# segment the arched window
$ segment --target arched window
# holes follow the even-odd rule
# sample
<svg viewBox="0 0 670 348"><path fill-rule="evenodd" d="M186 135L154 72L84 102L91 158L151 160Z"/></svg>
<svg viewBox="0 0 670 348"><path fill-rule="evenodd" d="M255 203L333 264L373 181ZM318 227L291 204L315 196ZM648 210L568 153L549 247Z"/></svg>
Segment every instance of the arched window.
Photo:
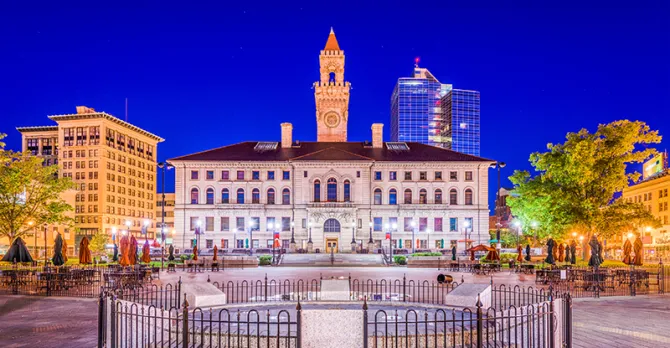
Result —
<svg viewBox="0 0 670 348"><path fill-rule="evenodd" d="M288 188L284 188L282 192L282 204L285 205L290 205L290 191Z"/></svg>
<svg viewBox="0 0 670 348"><path fill-rule="evenodd" d="M346 202L350 202L351 200L351 185L349 180L345 180L344 183L344 201Z"/></svg>
<svg viewBox="0 0 670 348"><path fill-rule="evenodd" d="M397 193L396 189L391 189L389 192L389 204L394 205L398 204L397 203Z"/></svg>
<svg viewBox="0 0 670 348"><path fill-rule="evenodd" d="M335 83L336 79L336 77L335 72L330 72L329 75L329 83Z"/></svg>
<svg viewBox="0 0 670 348"><path fill-rule="evenodd" d="M191 191L191 204L199 204L199 192L197 188L192 188Z"/></svg>
<svg viewBox="0 0 670 348"><path fill-rule="evenodd" d="M259 204L260 202L260 191L258 188L254 188L252 191L252 204Z"/></svg>
<svg viewBox="0 0 670 348"><path fill-rule="evenodd" d="M226 204L230 203L230 194L229 189L225 188L224 188L221 193L221 200L222 204Z"/></svg>
<svg viewBox="0 0 670 348"><path fill-rule="evenodd" d="M273 188L269 188L267 192L267 204L275 204L275 191Z"/></svg>
<svg viewBox="0 0 670 348"><path fill-rule="evenodd" d="M425 189L421 189L419 193L419 204L427 204L427 192Z"/></svg>
<svg viewBox="0 0 670 348"><path fill-rule="evenodd" d="M435 204L442 204L442 193L441 189L437 189L435 192L434 197Z"/></svg>
<svg viewBox="0 0 670 348"><path fill-rule="evenodd" d="M320 179L319 181L318 179L314 181L314 202L320 202L321 191L320 190Z"/></svg>
<svg viewBox="0 0 670 348"><path fill-rule="evenodd" d="M450 190L449 199L450 199L450 203L451 205L455 205L459 204L457 202L458 199L456 198L458 197L457 190L454 188Z"/></svg>
<svg viewBox="0 0 670 348"><path fill-rule="evenodd" d="M214 189L212 188L208 188L206 191L206 204L214 204Z"/></svg>
<svg viewBox="0 0 670 348"><path fill-rule="evenodd" d="M374 204L377 205L381 205L382 203L382 191L380 188L376 188L374 191Z"/></svg>
<svg viewBox="0 0 670 348"><path fill-rule="evenodd" d="M327 201L330 202L337 202L337 180L334 178L330 178L327 182Z"/></svg>
<svg viewBox="0 0 670 348"><path fill-rule="evenodd" d="M473 191L469 188L465 190L465 205L473 205Z"/></svg>
<svg viewBox="0 0 670 348"><path fill-rule="evenodd" d="M411 189L406 189L404 192L404 203L407 204L411 204L412 202L412 193Z"/></svg>
<svg viewBox="0 0 670 348"><path fill-rule="evenodd" d="M324 224L324 232L340 232L340 224L338 220L334 219L330 219L326 220Z"/></svg>
<svg viewBox="0 0 670 348"><path fill-rule="evenodd" d="M244 202L245 194L244 189L241 188L237 190L237 203L240 204L244 204Z"/></svg>

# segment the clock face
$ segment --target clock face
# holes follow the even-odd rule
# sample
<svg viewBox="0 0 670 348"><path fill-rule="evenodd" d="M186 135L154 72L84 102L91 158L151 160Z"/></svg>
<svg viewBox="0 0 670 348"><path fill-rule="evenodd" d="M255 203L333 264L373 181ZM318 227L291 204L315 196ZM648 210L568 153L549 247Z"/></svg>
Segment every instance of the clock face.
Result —
<svg viewBox="0 0 670 348"><path fill-rule="evenodd" d="M340 118L338 114L334 112L330 112L325 115L324 120L325 123L327 127L333 128L338 126L340 122Z"/></svg>

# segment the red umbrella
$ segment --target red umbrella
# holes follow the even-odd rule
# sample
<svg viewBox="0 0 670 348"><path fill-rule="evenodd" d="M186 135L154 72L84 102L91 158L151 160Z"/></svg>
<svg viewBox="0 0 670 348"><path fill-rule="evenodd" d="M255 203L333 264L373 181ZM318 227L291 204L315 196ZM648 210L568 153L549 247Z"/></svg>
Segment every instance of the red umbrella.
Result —
<svg viewBox="0 0 670 348"><path fill-rule="evenodd" d="M155 238L152 244L152 247L157 248L161 247L160 243L159 243Z"/></svg>
<svg viewBox="0 0 670 348"><path fill-rule="evenodd" d="M89 243L88 239L85 235L80 242L79 256L79 260L80 264L91 264L92 262L91 252L89 248Z"/></svg>
<svg viewBox="0 0 670 348"><path fill-rule="evenodd" d="M129 257L130 265L136 265L138 260L137 259L138 242L137 241L134 236L131 236L130 241Z"/></svg>
<svg viewBox="0 0 670 348"><path fill-rule="evenodd" d="M521 245L518 245L517 249L518 255L516 259L517 262L521 263L523 262L522 249Z"/></svg>
<svg viewBox="0 0 670 348"><path fill-rule="evenodd" d="M120 245L121 259L119 260L119 264L124 267L130 265L130 255L129 257L130 249L130 242L127 236L124 235L121 239L120 241Z"/></svg>
<svg viewBox="0 0 670 348"><path fill-rule="evenodd" d="M194 246L193 249L193 260L196 261L198 260L198 250L197 246Z"/></svg>
<svg viewBox="0 0 670 348"><path fill-rule="evenodd" d="M151 262L150 251L150 246L148 240L146 240L143 246L142 253L141 261L145 263L149 263Z"/></svg>
<svg viewBox="0 0 670 348"><path fill-rule="evenodd" d="M218 249L216 245L214 245L213 250L213 256L212 261L217 261L218 257Z"/></svg>

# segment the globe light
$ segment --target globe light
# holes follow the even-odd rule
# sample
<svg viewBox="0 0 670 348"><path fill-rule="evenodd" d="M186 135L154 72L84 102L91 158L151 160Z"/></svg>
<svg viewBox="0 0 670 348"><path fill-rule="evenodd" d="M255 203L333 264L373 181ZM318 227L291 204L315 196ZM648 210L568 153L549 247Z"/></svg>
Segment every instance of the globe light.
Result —
<svg viewBox="0 0 670 348"><path fill-rule="evenodd" d="M111 230L112 235L115 236L117 232L117 228L116 227L112 227Z"/></svg>
<svg viewBox="0 0 670 348"><path fill-rule="evenodd" d="M416 226L416 224L414 220L411 221L411 226L414 227Z"/></svg>
<svg viewBox="0 0 670 348"><path fill-rule="evenodd" d="M518 220L514 222L513 225L518 228L519 227L521 226L520 220L519 222Z"/></svg>
<svg viewBox="0 0 670 348"><path fill-rule="evenodd" d="M426 233L431 233L431 229L429 228L427 228L426 231Z"/></svg>
<svg viewBox="0 0 670 348"><path fill-rule="evenodd" d="M146 219L144 221L144 226L149 226L150 222L150 220Z"/></svg>
<svg viewBox="0 0 670 348"><path fill-rule="evenodd" d="M390 224L388 223L387 223L384 225L385 229L389 229L390 228Z"/></svg>
<svg viewBox="0 0 670 348"><path fill-rule="evenodd" d="M572 234L573 238L577 236L577 233L576 232L572 232Z"/></svg>
<svg viewBox="0 0 670 348"><path fill-rule="evenodd" d="M645 228L646 232L649 232L653 229L649 226L648 226Z"/></svg>
<svg viewBox="0 0 670 348"><path fill-rule="evenodd" d="M28 225L31 226L35 225L34 224L34 221L30 220L32 221L28 221Z"/></svg>
<svg viewBox="0 0 670 348"><path fill-rule="evenodd" d="M467 219L464 223L464 227L466 227L466 228L470 227L470 223Z"/></svg>
<svg viewBox="0 0 670 348"><path fill-rule="evenodd" d="M629 232L627 235L628 239L631 239L633 236L633 234Z"/></svg>
<svg viewBox="0 0 670 348"><path fill-rule="evenodd" d="M533 228L537 228L538 227L538 223L534 221L531 223L531 225Z"/></svg>
<svg viewBox="0 0 670 348"><path fill-rule="evenodd" d="M129 229L131 225L132 224L130 220L126 220L125 224Z"/></svg>
<svg viewBox="0 0 670 348"><path fill-rule="evenodd" d="M393 223L392 225L392 229L396 230L397 228L397 223Z"/></svg>
<svg viewBox="0 0 670 348"><path fill-rule="evenodd" d="M202 221L198 219L196 223L198 227L199 225L199 228L202 224Z"/></svg>
<svg viewBox="0 0 670 348"><path fill-rule="evenodd" d="M369 222L369 227L373 227L373 223L371 222ZM387 225L388 225L388 224L387 223Z"/></svg>
<svg viewBox="0 0 670 348"><path fill-rule="evenodd" d="M268 229L271 229L269 230L273 229L274 226L273 223L268 223Z"/></svg>

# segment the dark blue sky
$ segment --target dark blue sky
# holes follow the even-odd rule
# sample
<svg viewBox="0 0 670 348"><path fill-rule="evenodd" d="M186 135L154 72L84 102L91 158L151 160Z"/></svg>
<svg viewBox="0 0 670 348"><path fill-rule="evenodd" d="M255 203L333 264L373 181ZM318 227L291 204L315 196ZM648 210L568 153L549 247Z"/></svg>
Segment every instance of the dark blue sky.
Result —
<svg viewBox="0 0 670 348"><path fill-rule="evenodd" d="M670 4L660 1L593 2L505 1L478 2L476 7L465 1L381 2L363 6L353 2L277 2L243 1L254 5L227 5L227 0L199 6L170 6L156 2L108 2L104 5L7 1L0 5L0 132L9 133L8 147L20 149L20 138L15 126L50 124L45 115L75 112L75 105L86 105L124 118L124 98L129 99L129 121L167 139L158 149L159 160L245 140L280 140L280 122L293 122L295 140L316 140L314 97L310 85L318 79L318 57L332 25L346 57L345 78L352 83L349 129L349 140L370 140L370 123L383 121L388 139L391 92L398 77L410 75L415 57L439 79L458 88L481 90L482 156L508 162L503 178L517 168L528 168L528 153L545 149L546 142L562 142L566 132L624 118L644 120L665 135L670 134Z"/></svg>

